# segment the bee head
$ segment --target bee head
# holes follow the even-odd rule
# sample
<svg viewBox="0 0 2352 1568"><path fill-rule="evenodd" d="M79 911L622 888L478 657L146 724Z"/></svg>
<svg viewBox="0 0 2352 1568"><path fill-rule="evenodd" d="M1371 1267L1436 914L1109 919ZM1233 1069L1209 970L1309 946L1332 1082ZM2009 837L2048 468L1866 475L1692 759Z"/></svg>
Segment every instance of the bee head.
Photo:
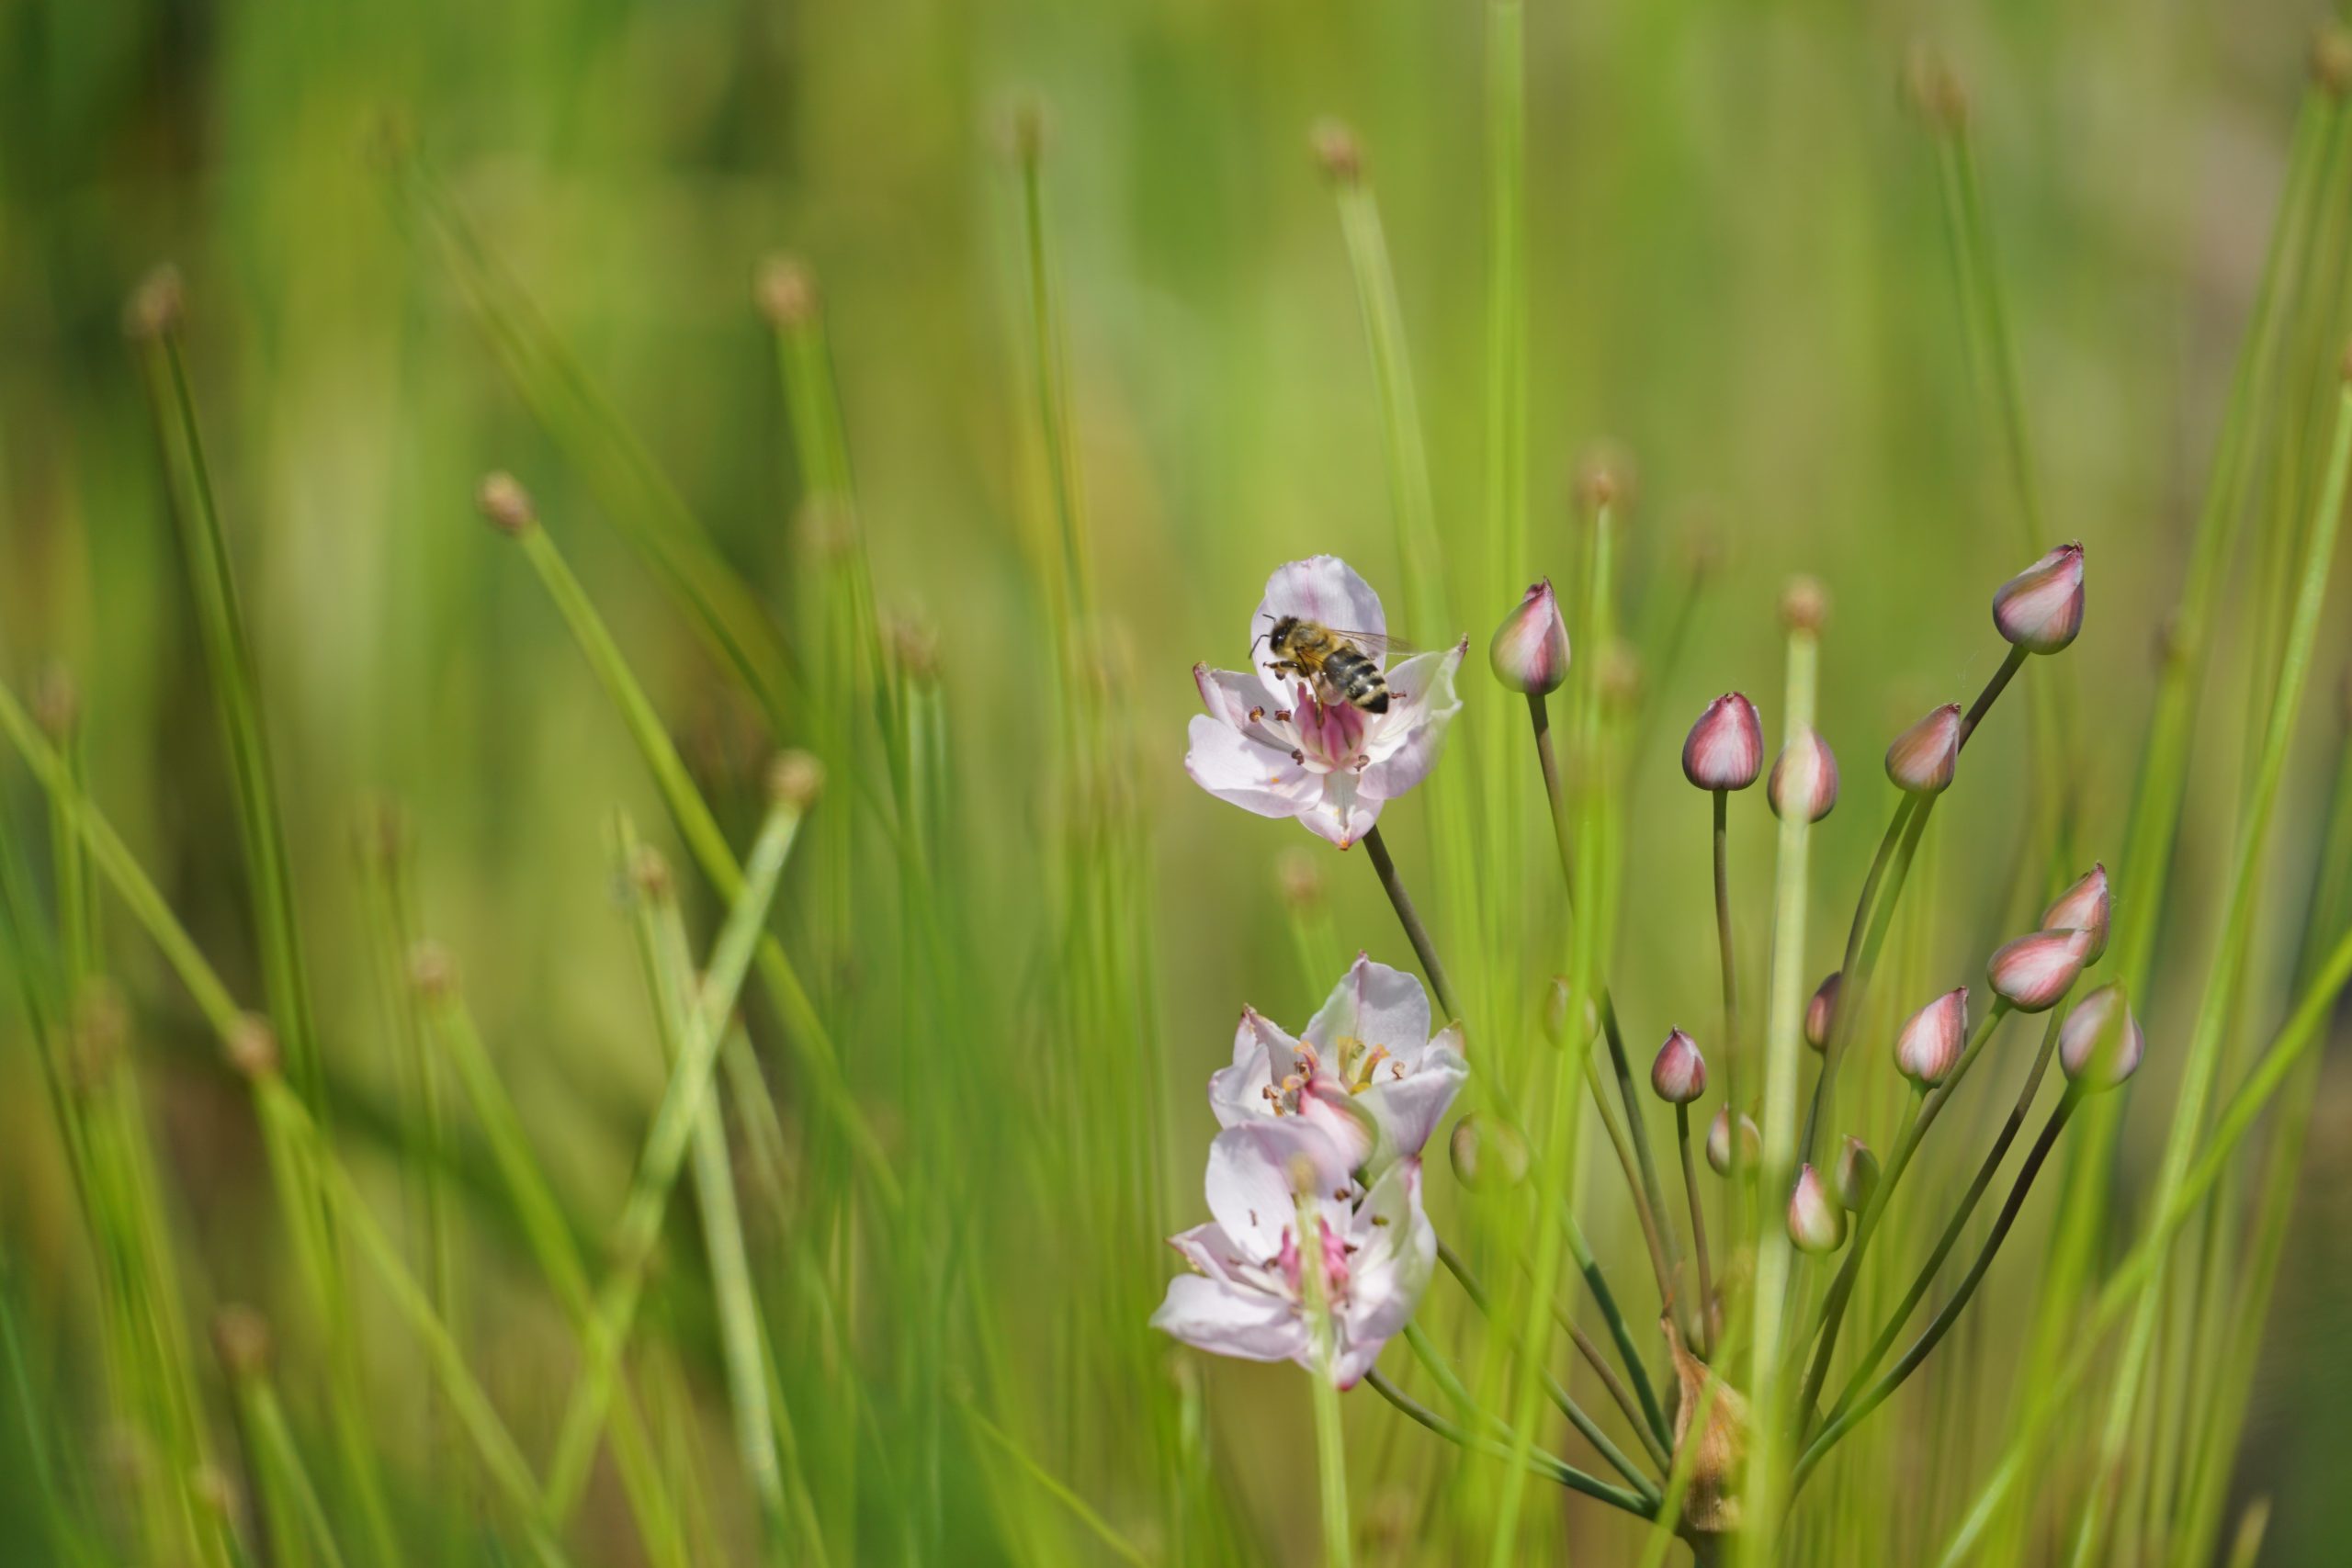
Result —
<svg viewBox="0 0 2352 1568"><path fill-rule="evenodd" d="M1253 653L1258 642L1265 642L1272 652L1279 657L1284 652L1289 637L1298 625L1298 618L1294 615L1272 616L1269 612L1266 616L1273 624L1265 631L1261 632L1252 644Z"/></svg>

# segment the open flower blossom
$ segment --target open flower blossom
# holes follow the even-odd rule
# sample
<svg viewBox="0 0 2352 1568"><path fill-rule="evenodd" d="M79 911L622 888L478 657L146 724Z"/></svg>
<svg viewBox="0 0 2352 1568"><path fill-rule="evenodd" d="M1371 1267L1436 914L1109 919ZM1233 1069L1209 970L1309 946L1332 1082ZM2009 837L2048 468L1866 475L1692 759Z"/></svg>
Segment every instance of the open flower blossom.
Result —
<svg viewBox="0 0 2352 1568"><path fill-rule="evenodd" d="M1432 1033L1429 999L1418 977L1360 955L1297 1039L1251 1009L1245 1009L1237 1030L1232 1066L1212 1075L1209 1100L1221 1126L1231 1128L1271 1119L1296 1119L1322 1133L1347 1159L1347 1168L1376 1174L1392 1162L1419 1156L1468 1074L1458 1024Z"/></svg>
<svg viewBox="0 0 2352 1568"><path fill-rule="evenodd" d="M1763 739L1759 716L1753 704L1742 694L1731 691L1711 702L1690 729L1682 752L1682 767L1689 782L1701 789L1730 791L1746 789L1754 784L1763 767Z"/></svg>
<svg viewBox="0 0 2352 1568"><path fill-rule="evenodd" d="M1461 705L1453 685L1467 640L1443 652L1417 655L1384 671L1386 707L1377 714L1351 704L1326 682L1273 668L1281 660L1267 646L1265 632L1286 616L1299 617L1341 633L1375 664L1385 666L1385 618L1378 597L1363 579L1337 557L1324 555L1285 564L1272 574L1251 624L1253 670L1240 673L1195 665L1194 675L1206 712L1191 720L1185 769L1210 794L1261 816L1293 818L1343 849L1353 844L1375 825L1382 805L1421 782L1433 768L1446 728Z"/></svg>
<svg viewBox="0 0 2352 1568"><path fill-rule="evenodd" d="M1934 795L1947 789L1953 780L1960 749L1962 713L1959 704L1947 704L1935 709L1895 739L1885 754L1885 768L1891 781L1908 794Z"/></svg>
<svg viewBox="0 0 2352 1568"><path fill-rule="evenodd" d="M2095 863L2093 869L2067 887L2043 913L2040 924L2043 931L2075 929L2088 933L2091 941L2085 964L2095 964L2106 951L2111 917L2111 902L2108 875L2102 863Z"/></svg>
<svg viewBox="0 0 2352 1568"><path fill-rule="evenodd" d="M2079 929L2041 930L2005 944L1988 960L1988 979L1995 992L2020 1012L2041 1012L2055 1005L2074 985L2089 958L2094 943L2093 933Z"/></svg>
<svg viewBox="0 0 2352 1568"><path fill-rule="evenodd" d="M2083 547L2072 542L2052 550L2001 586L1993 598L1993 615L1999 633L2012 644L2031 653L2052 654L2068 647L2079 633L2085 607Z"/></svg>
<svg viewBox="0 0 2352 1568"><path fill-rule="evenodd" d="M1375 1361L1384 1344L1408 1324L1433 1272L1437 1238L1422 1207L1420 1162L1402 1159L1365 1188L1351 1181L1343 1154L1316 1129L1299 1121L1263 1119L1221 1132L1211 1146L1204 1187L1212 1220L1169 1239L1193 1270L1171 1280L1151 1323L1179 1340L1214 1353L1261 1361L1292 1360L1314 1372L1326 1370L1309 1269L1320 1270L1319 1293L1329 1314L1329 1375L1340 1388L1351 1387Z"/></svg>

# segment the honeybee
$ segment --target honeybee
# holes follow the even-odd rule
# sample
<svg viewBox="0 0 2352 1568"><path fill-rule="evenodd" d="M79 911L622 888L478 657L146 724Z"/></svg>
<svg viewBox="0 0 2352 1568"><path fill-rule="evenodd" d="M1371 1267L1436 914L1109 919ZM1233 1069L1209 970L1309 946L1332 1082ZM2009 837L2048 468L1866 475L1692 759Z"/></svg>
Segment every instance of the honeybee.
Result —
<svg viewBox="0 0 2352 1568"><path fill-rule="evenodd" d="M1379 655L1392 645L1391 640L1378 634L1335 629L1294 615L1276 618L1263 637L1274 660L1272 670L1299 676L1364 712L1376 715L1387 712L1391 698L1379 662Z"/></svg>

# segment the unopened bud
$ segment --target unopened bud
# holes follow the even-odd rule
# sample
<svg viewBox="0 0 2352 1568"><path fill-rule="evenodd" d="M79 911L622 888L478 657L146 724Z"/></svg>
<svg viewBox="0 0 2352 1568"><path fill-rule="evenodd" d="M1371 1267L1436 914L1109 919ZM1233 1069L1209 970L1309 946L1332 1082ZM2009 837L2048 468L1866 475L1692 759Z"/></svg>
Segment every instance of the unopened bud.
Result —
<svg viewBox="0 0 2352 1568"><path fill-rule="evenodd" d="M2007 641L2032 653L2052 654L2069 646L2080 631L2084 609L2084 552L2080 543L2070 543L2052 550L1997 589L1993 600L1993 615L1997 628Z"/></svg>
<svg viewBox="0 0 2352 1568"><path fill-rule="evenodd" d="M2332 96L2341 99L2352 91L2352 35L2342 27L2331 24L2321 26L2313 35L2311 56L2311 70L2314 83Z"/></svg>
<svg viewBox="0 0 2352 1568"><path fill-rule="evenodd" d="M1579 513L1595 514L1605 509L1621 510L1632 492L1633 468L1626 451L1614 441L1600 442L1578 457L1570 483L1571 497Z"/></svg>
<svg viewBox="0 0 2352 1568"><path fill-rule="evenodd" d="M1566 976L1555 976L1550 983L1546 995L1544 1025L1547 1039L1555 1045L1564 1043L1568 1037L1569 1010L1574 988ZM1589 1040L1600 1029L1599 1010L1593 998L1587 996L1582 999L1581 1013L1583 1027L1577 1040Z"/></svg>
<svg viewBox="0 0 2352 1568"><path fill-rule="evenodd" d="M825 771L821 762L811 753L796 750L784 752L775 759L769 771L768 783L771 797L775 803L805 812L813 804L823 786Z"/></svg>
<svg viewBox="0 0 2352 1568"><path fill-rule="evenodd" d="M1833 1194L1847 1211L1858 1213L1866 1207L1878 1183L1881 1173L1880 1162L1868 1146L1856 1137L1847 1135L1831 1172L1830 1184Z"/></svg>
<svg viewBox="0 0 2352 1568"><path fill-rule="evenodd" d="M1319 858L1300 848L1294 847L1284 850L1278 858L1276 868L1277 883L1283 901L1294 909L1303 911L1319 906L1324 895L1324 885Z"/></svg>
<svg viewBox="0 0 2352 1568"><path fill-rule="evenodd" d="M2108 875L2102 863L2095 863L2093 870L2069 886L2043 912L2040 924L2043 931L2075 930L2087 933L2091 940L2085 965L2095 964L2106 951L2110 921L2111 905Z"/></svg>
<svg viewBox="0 0 2352 1568"><path fill-rule="evenodd" d="M2041 1012L2055 1005L2074 985L2088 959L2093 942L2091 932L2075 930L2038 931L1998 948L1988 962L1988 979L1995 992L2020 1012Z"/></svg>
<svg viewBox="0 0 2352 1568"><path fill-rule="evenodd" d="M185 317L185 287L177 268L167 263L153 267L138 284L126 304L123 323L126 335L135 342L151 342L178 329Z"/></svg>
<svg viewBox="0 0 2352 1568"><path fill-rule="evenodd" d="M1890 780L1908 794L1935 795L1949 787L1954 776L1960 749L1962 709L1957 703L1938 707L1895 739L1885 754L1885 768Z"/></svg>
<svg viewBox="0 0 2352 1568"><path fill-rule="evenodd" d="M1923 42L1913 49L1906 62L1904 89L1913 107L1930 126L1942 130L1955 128L1966 120L1967 102L1964 90L1948 62L1930 46Z"/></svg>
<svg viewBox="0 0 2352 1568"><path fill-rule="evenodd" d="M1838 799L1839 775L1834 754L1816 731L1808 728L1789 741L1775 762L1768 782L1768 799L1776 817L1786 818L1792 811L1801 812L1808 821L1818 821L1829 815Z"/></svg>
<svg viewBox="0 0 2352 1568"><path fill-rule="evenodd" d="M1733 1162L1734 1111L1727 1106L1720 1110L1711 1123L1707 1138L1706 1156L1711 1168L1719 1175L1729 1175ZM1761 1149L1760 1129L1749 1116L1740 1112L1736 1117L1739 1165L1751 1178L1759 1167Z"/></svg>
<svg viewBox="0 0 2352 1568"><path fill-rule="evenodd" d="M1784 626L1791 631L1818 633L1826 619L1827 605L1826 592L1818 581L1809 576L1801 575L1792 579L1783 591L1780 603L1780 613Z"/></svg>
<svg viewBox="0 0 2352 1568"><path fill-rule="evenodd" d="M1671 1031L1655 1056L1650 1077L1654 1090L1662 1100L1678 1105L1687 1105L1702 1097L1707 1081L1704 1061L1691 1036L1678 1028Z"/></svg>
<svg viewBox="0 0 2352 1568"><path fill-rule="evenodd" d="M1816 1052L1826 1053L1834 1029L1837 1003L1842 986L1842 971L1833 972L1822 981L1809 1000L1804 1013L1803 1028L1806 1043Z"/></svg>
<svg viewBox="0 0 2352 1568"><path fill-rule="evenodd" d="M1526 1178L1530 1164L1529 1147L1524 1135L1509 1122L1476 1111L1460 1119L1449 1138L1449 1156L1457 1179L1471 1191L1497 1190L1515 1187Z"/></svg>
<svg viewBox="0 0 2352 1568"><path fill-rule="evenodd" d="M780 254L766 258L761 263L754 278L753 293L755 304L763 317L775 327L787 330L800 327L813 319L818 306L815 281L805 264L797 256Z"/></svg>
<svg viewBox="0 0 2352 1568"><path fill-rule="evenodd" d="M220 1360L234 1381L244 1381L263 1374L267 1369L273 1343L266 1319L254 1308L232 1303L219 1309L212 1325L212 1338Z"/></svg>
<svg viewBox="0 0 2352 1568"><path fill-rule="evenodd" d="M421 998L429 1002L438 1001L455 993L458 984L457 967L453 953L441 942L428 939L417 942L410 951L408 970L411 985Z"/></svg>
<svg viewBox="0 0 2352 1568"><path fill-rule="evenodd" d="M1924 1089L1940 1084L1952 1071L1964 1049L1968 1032L1968 987L1962 986L1942 995L1915 1012L1900 1030L1894 1045L1898 1069Z"/></svg>
<svg viewBox="0 0 2352 1568"><path fill-rule="evenodd" d="M1696 787L1710 790L1742 790L1753 784L1762 770L1763 740L1759 717L1754 705L1739 692L1726 693L1710 704L1690 730L1681 755L1686 778Z"/></svg>
<svg viewBox="0 0 2352 1568"><path fill-rule="evenodd" d="M1351 130L1344 124L1335 119L1327 119L1317 123L1311 132L1311 144L1316 160L1326 176L1336 184L1349 186L1355 184L1362 175L1362 154L1360 145Z"/></svg>
<svg viewBox="0 0 2352 1568"><path fill-rule="evenodd" d="M1526 694L1544 695L1557 690L1566 681L1570 660L1570 649L1566 626L1548 577L1529 587L1519 604L1501 622L1490 641L1489 660L1497 679L1508 689Z"/></svg>
<svg viewBox="0 0 2352 1568"><path fill-rule="evenodd" d="M1818 1256L1835 1252L1845 1243L1848 1223L1846 1213L1826 1189L1813 1164L1803 1165L1788 1203L1787 1223L1791 1239L1801 1251Z"/></svg>
<svg viewBox="0 0 2352 1568"><path fill-rule="evenodd" d="M660 851L649 844L639 844L628 857L628 872L629 882L639 897L653 904L664 903L674 896L674 882L668 860Z"/></svg>
<svg viewBox="0 0 2352 1568"><path fill-rule="evenodd" d="M224 1043L225 1055L232 1067L251 1080L276 1075L282 1065L277 1038L267 1019L248 1012L231 1029Z"/></svg>
<svg viewBox="0 0 2352 1568"><path fill-rule="evenodd" d="M2109 984L2087 994L2068 1015L2060 1032L2060 1060L2067 1077L2086 1092L2097 1092L2118 1086L2134 1074L2145 1054L2145 1036L2127 1004L2121 985Z"/></svg>
<svg viewBox="0 0 2352 1568"><path fill-rule="evenodd" d="M518 536L529 530L536 523L535 510L530 496L513 476L502 470L490 473L480 481L476 495L478 508L495 528L512 536Z"/></svg>

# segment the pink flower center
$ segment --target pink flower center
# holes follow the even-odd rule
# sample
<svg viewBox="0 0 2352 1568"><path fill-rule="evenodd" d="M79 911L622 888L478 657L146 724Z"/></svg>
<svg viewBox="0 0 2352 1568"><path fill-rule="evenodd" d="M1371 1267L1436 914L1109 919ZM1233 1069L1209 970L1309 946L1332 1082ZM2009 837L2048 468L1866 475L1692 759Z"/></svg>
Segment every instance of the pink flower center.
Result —
<svg viewBox="0 0 2352 1568"><path fill-rule="evenodd" d="M1364 760L1365 724L1362 712L1347 703L1325 705L1302 683L1292 716L1299 739L1300 761L1312 772L1328 773L1361 767Z"/></svg>
<svg viewBox="0 0 2352 1568"><path fill-rule="evenodd" d="M1345 1241L1333 1232L1328 1221L1317 1220L1326 1302L1336 1303L1342 1299L1351 1278ZM1303 1293L1303 1260L1294 1230L1285 1227L1276 1262L1290 1291L1295 1294Z"/></svg>

